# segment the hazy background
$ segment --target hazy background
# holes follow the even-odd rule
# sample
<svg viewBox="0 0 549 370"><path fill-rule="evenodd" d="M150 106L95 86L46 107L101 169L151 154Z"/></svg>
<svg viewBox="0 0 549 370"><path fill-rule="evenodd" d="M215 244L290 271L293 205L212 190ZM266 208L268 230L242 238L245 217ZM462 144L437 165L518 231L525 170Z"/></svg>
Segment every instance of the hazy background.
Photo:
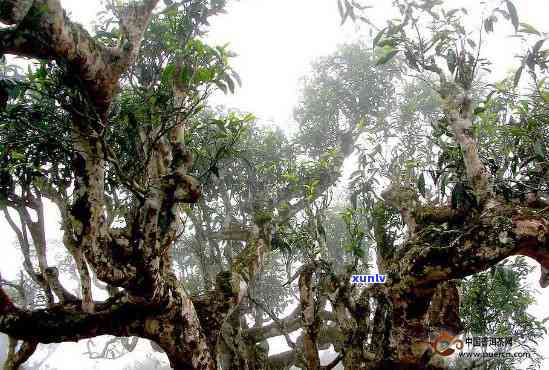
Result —
<svg viewBox="0 0 549 370"><path fill-rule="evenodd" d="M225 96L221 93L214 96L211 103L251 112L262 121L278 125L288 130L295 126L292 117L293 107L298 103L300 78L309 71L311 60L334 51L339 43L371 39L367 32L359 30L350 22L342 28L336 0L242 0L233 2L227 7L228 13L212 20L208 42L215 44L230 44L230 48L239 55L231 62L242 78L243 86L237 90L235 95ZM39 369L79 370L106 369L123 369L137 360L145 360L150 348L143 340L135 351L119 360L90 360L82 353L86 351L84 343L65 343L59 346L44 364ZM520 52L521 45L516 40L506 37L512 34L512 29L497 25L496 32L503 28L506 32L497 32L487 39L483 53L494 62L492 75L486 78L491 81L499 80L519 65L514 56ZM21 268L19 251L15 246L15 236L5 221L0 219L0 230L4 249L0 271L5 278L13 278ZM546 26L549 7L547 0L515 0L521 22L526 22L543 31L549 31ZM71 19L81 23L90 30L100 7L100 0L61 0ZM391 0L377 0L369 2L377 6L367 15L379 25L394 14L391 8ZM59 217L54 207L48 207L46 215L48 219L46 229L47 239L60 240ZM538 302L530 312L539 318L549 317L549 293L539 289ZM482 15L482 1L464 0L450 0L453 7L466 7L479 23ZM283 340L273 340L270 353L288 350ZM538 288L539 268L537 265L528 282ZM547 339L539 345L545 357L549 359L549 343ZM43 357L43 351L38 351L29 362L38 361ZM549 360L545 360L545 368L549 369Z"/></svg>

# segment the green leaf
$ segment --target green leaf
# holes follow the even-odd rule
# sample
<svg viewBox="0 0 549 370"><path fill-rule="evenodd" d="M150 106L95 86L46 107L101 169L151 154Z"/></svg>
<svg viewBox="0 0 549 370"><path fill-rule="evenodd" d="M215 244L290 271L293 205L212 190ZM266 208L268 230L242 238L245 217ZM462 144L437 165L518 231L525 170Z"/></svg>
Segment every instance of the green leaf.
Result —
<svg viewBox="0 0 549 370"><path fill-rule="evenodd" d="M389 48L386 48L382 56L376 61L376 65L381 65L385 64L391 60L399 51L398 49L395 49L391 47L387 47Z"/></svg>
<svg viewBox="0 0 549 370"><path fill-rule="evenodd" d="M226 133L222 132L218 132L212 137L217 140L225 139L229 136Z"/></svg>
<svg viewBox="0 0 549 370"><path fill-rule="evenodd" d="M338 7L340 14L342 18L341 25L343 25L346 21L349 16L354 20L355 16L352 5L347 1L349 0L344 0L344 6L342 1L338 0Z"/></svg>
<svg viewBox="0 0 549 370"><path fill-rule="evenodd" d="M345 17L344 16L344 13L342 0L338 0L338 10L341 18Z"/></svg>
<svg viewBox="0 0 549 370"><path fill-rule="evenodd" d="M360 10L363 10L373 8L373 6L362 5L358 2L354 0L351 1L351 2L353 6L354 7Z"/></svg>
<svg viewBox="0 0 549 370"><path fill-rule="evenodd" d="M195 77L196 81L194 82L198 83L207 82L212 80L214 76L215 72L208 68L200 68L197 72Z"/></svg>
<svg viewBox="0 0 549 370"><path fill-rule="evenodd" d="M230 92L233 94L234 94L235 90L235 84L233 80L232 80L230 76L226 75L224 79L227 84L228 87Z"/></svg>
<svg viewBox="0 0 549 370"><path fill-rule="evenodd" d="M169 64L163 70L161 79L163 83L167 83L173 79L175 72L176 67L175 64Z"/></svg>
<svg viewBox="0 0 549 370"><path fill-rule="evenodd" d="M232 72L232 76L233 78L237 83L239 87L242 87L242 81L240 76L237 72L233 71Z"/></svg>
<svg viewBox="0 0 549 370"><path fill-rule="evenodd" d="M447 18L450 18L460 10L461 9L455 8L457 9L453 9L447 12L446 15Z"/></svg>
<svg viewBox="0 0 549 370"><path fill-rule="evenodd" d="M21 153L15 151L11 151L11 153L10 154L13 159L17 161L18 160L23 160L25 157L25 155Z"/></svg>
<svg viewBox="0 0 549 370"><path fill-rule="evenodd" d="M348 15L353 21L354 23L356 20L356 16L354 12L354 6L352 5L346 0L347 9Z"/></svg>
<svg viewBox="0 0 549 370"><path fill-rule="evenodd" d="M226 84L221 81L215 81L216 86L226 94L228 93L228 89Z"/></svg>
<svg viewBox="0 0 549 370"><path fill-rule="evenodd" d="M41 15L42 14L44 14L48 12L49 8L47 4L40 4L42 5L38 5L37 9L37 13Z"/></svg>
<svg viewBox="0 0 549 370"><path fill-rule="evenodd" d="M176 6L171 6L165 10L164 13L166 15L169 17L176 17L178 14L178 7Z"/></svg>
<svg viewBox="0 0 549 370"><path fill-rule="evenodd" d="M358 192L356 191L352 193L350 198L351 204L354 209L356 209L358 204L357 200L358 198Z"/></svg>
<svg viewBox="0 0 549 370"><path fill-rule="evenodd" d="M519 32L531 34L535 34L541 36L541 34L537 29L530 25L526 23L520 23L521 28L522 27L519 31Z"/></svg>
<svg viewBox="0 0 549 370"><path fill-rule="evenodd" d="M449 70L452 74L454 73L457 66L457 58L455 53L453 49L449 49L446 57L447 65Z"/></svg>
<svg viewBox="0 0 549 370"><path fill-rule="evenodd" d="M521 67L519 67L515 73L513 81L513 85L515 88L518 84L520 80L521 76L524 66L523 64Z"/></svg>
<svg viewBox="0 0 549 370"><path fill-rule="evenodd" d="M425 197L426 191L424 174L422 172L418 178L417 183L418 189L420 193L423 197Z"/></svg>
<svg viewBox="0 0 549 370"><path fill-rule="evenodd" d="M466 189L464 185L460 183L456 183L453 188L451 194L451 208L454 209L461 208L464 204L466 201L468 195Z"/></svg>
<svg viewBox="0 0 549 370"><path fill-rule="evenodd" d="M413 53L408 50L407 49L404 53L409 66L414 69L419 70L419 66L417 62L417 60Z"/></svg>
<svg viewBox="0 0 549 370"><path fill-rule="evenodd" d="M516 31L518 31L519 24L519 20L517 10L513 3L509 0L506 1L507 9L508 9L511 20L512 23Z"/></svg>
<svg viewBox="0 0 549 370"><path fill-rule="evenodd" d="M448 178L447 174L445 172L440 178L440 190L442 195L444 196L446 193L445 189L446 189Z"/></svg>
<svg viewBox="0 0 549 370"><path fill-rule="evenodd" d="M377 46L382 48L387 46L392 47L394 48L397 44L399 42L395 39L393 38L385 38L377 43Z"/></svg>
<svg viewBox="0 0 549 370"><path fill-rule="evenodd" d="M496 90L492 90L487 96L484 102L485 105L489 103L491 100L493 96L496 92Z"/></svg>
<svg viewBox="0 0 549 370"><path fill-rule="evenodd" d="M360 170L355 170L349 177L350 179L351 177L351 179L360 177L362 175L362 171L359 169Z"/></svg>
<svg viewBox="0 0 549 370"><path fill-rule="evenodd" d="M474 115L478 115L484 112L485 112L486 108L484 107L476 107L474 110Z"/></svg>
<svg viewBox="0 0 549 370"><path fill-rule="evenodd" d="M540 50L543 44L546 40L547 39L544 39L537 41L533 48L532 49L533 54L537 54Z"/></svg>
<svg viewBox="0 0 549 370"><path fill-rule="evenodd" d="M385 33L387 29L387 26L380 31L378 33L373 40L373 48L375 48L378 44L378 43L381 39L381 38Z"/></svg>
<svg viewBox="0 0 549 370"><path fill-rule="evenodd" d="M534 145L533 150L534 148L534 152L538 158L538 159L543 160L545 160L545 149L543 144L541 141L537 141Z"/></svg>
<svg viewBox="0 0 549 370"><path fill-rule="evenodd" d="M44 64L41 64L39 68L36 70L35 74L36 78L43 80L44 79L47 77L47 72L46 68Z"/></svg>
<svg viewBox="0 0 549 370"><path fill-rule="evenodd" d="M526 58L525 57L524 62L531 70L535 70L536 60L534 53L528 52Z"/></svg>
<svg viewBox="0 0 549 370"><path fill-rule="evenodd" d="M366 255L365 254L364 250L359 247L361 246L357 246L357 247L353 249L353 251L354 255L360 258L362 258Z"/></svg>
<svg viewBox="0 0 549 370"><path fill-rule="evenodd" d="M484 25L485 31L488 33L493 32L493 22L492 18L487 18L486 20L485 18Z"/></svg>
<svg viewBox="0 0 549 370"><path fill-rule="evenodd" d="M283 175L282 173L282 178L283 178L287 181L291 183L297 183L299 180L298 176L294 174L290 173L284 173Z"/></svg>

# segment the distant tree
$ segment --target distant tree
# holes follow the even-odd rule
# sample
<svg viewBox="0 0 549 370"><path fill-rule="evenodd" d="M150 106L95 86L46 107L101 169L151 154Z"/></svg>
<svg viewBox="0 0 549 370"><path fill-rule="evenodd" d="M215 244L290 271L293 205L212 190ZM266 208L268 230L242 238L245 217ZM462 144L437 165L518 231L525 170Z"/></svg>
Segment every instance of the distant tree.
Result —
<svg viewBox="0 0 549 370"><path fill-rule="evenodd" d="M33 58L36 62L24 76L4 67L0 87L0 201L16 235L24 257L24 271L44 298L39 307L24 307L6 282L0 293L0 330L21 341L23 347L113 335L102 349L89 344L88 356L113 358L135 350L138 338L150 339L152 350L165 352L173 369L331 369L341 362L346 369L418 369L447 367L425 343L432 331L462 332L463 324L479 325L476 313L461 323L459 279L484 271L511 255L529 255L542 264L541 286L547 285L546 245L549 237L546 169L547 119L546 52L540 39L525 56L523 69L536 81L531 93L518 97L514 88L522 72L491 92L479 85L478 72L488 64L477 56L481 46L462 28L463 9L445 10L439 1L394 1L402 16L377 34L374 53L363 45L349 45L318 61L305 82L295 116L300 128L295 138L286 137L282 131L260 126L252 115L208 108L208 96L216 89L232 93L240 81L228 63L233 54L224 47L211 47L202 41L210 16L221 13L226 2L197 0L108 2L92 35L67 18L58 0L6 1L0 2L0 53ZM75 295L61 284L58 274L70 271L52 266L45 237L44 199L52 201L60 211L63 245L74 261L81 292ZM373 262L388 282L364 288L351 284L351 274L373 271ZM334 201L346 160L353 161L348 200ZM496 16L503 15L518 27L516 9L507 0L485 22L486 31L492 32ZM356 2L340 1L343 18L360 19L361 6ZM466 300L475 295L475 277L461 294L465 314L480 309ZM269 356L268 339L282 335L290 350ZM106 301L94 301L91 288L95 281L110 294ZM333 347L337 354L331 364L321 365L319 351ZM511 302L514 309L524 308L530 296ZM532 324L527 339L541 335L538 324ZM522 25L519 35L538 33L530 26ZM414 72L423 83L407 78ZM500 327L517 323L509 318ZM516 283L506 291L518 292ZM289 335L299 330L296 341Z"/></svg>

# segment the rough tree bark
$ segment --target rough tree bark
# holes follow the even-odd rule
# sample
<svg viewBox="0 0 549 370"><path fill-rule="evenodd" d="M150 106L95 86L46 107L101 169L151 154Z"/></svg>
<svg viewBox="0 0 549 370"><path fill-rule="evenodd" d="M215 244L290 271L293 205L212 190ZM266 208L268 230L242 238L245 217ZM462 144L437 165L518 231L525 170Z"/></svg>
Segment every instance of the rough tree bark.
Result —
<svg viewBox="0 0 549 370"><path fill-rule="evenodd" d="M67 204L66 199L59 202L65 228L64 242L72 252L82 277L82 300L64 294L53 270L48 269L45 257L45 239L36 230L43 230L27 219L23 225L27 225L40 256L40 274L36 274L28 262L30 275L37 277L47 290L57 295L59 302L50 304L48 309L29 311L18 307L2 292L0 326L4 332L30 343L48 343L94 337L101 333L122 336L134 335L152 339L162 346L175 369L213 369L215 364L193 303L173 275L166 255L175 236L177 203L197 201L200 192L197 182L185 174L188 163L182 160L183 153L180 144L172 141L165 143L169 152L163 159L168 165L157 170L158 188L144 193L134 182L129 184L142 206L125 230L116 230L108 225L104 216L106 205L104 193L105 163L112 160L102 136L104 128L108 125L107 114L120 77L134 60L157 0L148 0L131 3L119 11L122 38L116 47L107 47L96 41L80 26L70 21L57 0L0 1L0 21L10 27L0 29L0 53L52 60L65 66L68 72L78 77L76 85L71 87L81 92L85 99L71 106L74 157L72 163L75 180L72 204ZM125 289L105 302L92 302L88 266L98 278L112 286ZM19 239L25 244L26 231ZM127 253L134 257L128 264ZM21 211L21 216L24 220L28 216ZM29 205L23 202L20 209Z"/></svg>
<svg viewBox="0 0 549 370"><path fill-rule="evenodd" d="M388 239L383 228L384 205L380 205L381 213L379 223L380 231L376 234L380 270L390 276L384 294L392 305L392 317L390 337L393 355L385 354L384 368L395 368L412 369L445 367L439 358L433 358L431 349L424 344L430 337L429 328L435 328L459 334L461 327L459 323L459 295L452 281L482 271L511 255L524 255L534 258L541 266L540 286L545 286L549 252L549 226L546 209L531 207L526 203L520 205L510 204L493 192L489 173L479 158L477 143L472 133L473 109L470 93L460 81L448 83L439 69L441 80L441 96L444 101L444 112L457 142L462 149L467 178L479 200L479 208L468 213L458 209L425 207L417 201L418 196L414 190L394 183L384 194L385 204L399 210L410 232L408 239L398 253L391 252L390 246L385 245ZM448 240L422 235L421 231L432 225L441 225L446 222L458 227L459 237Z"/></svg>
<svg viewBox="0 0 549 370"><path fill-rule="evenodd" d="M73 87L87 98L70 106L74 155L72 165L75 181L72 203L64 192L28 189L29 199L11 199L10 205L19 211L21 228L5 213L24 249L29 245L28 232L39 255L38 273L25 256L25 269L51 296L46 309L29 310L15 305L4 290L0 290L0 331L25 342L14 364L38 343L55 343L84 339L106 334L122 337L136 336L152 340L165 351L174 369L236 369L287 368L292 365L315 369L330 369L342 360L346 369L419 369L440 367L424 344L430 327L444 327L458 333L457 291L452 281L483 270L512 255L527 255L538 261L542 267L541 285L546 287L549 264L549 224L547 211L532 206L509 204L495 195L491 188L489 175L479 158L476 141L472 134L472 107L469 92L460 85L441 79L445 115L463 152L467 176L480 200L479 210L465 215L458 210L422 206L413 190L396 183L384 193L384 201L378 205L376 233L379 271L388 275L387 284L359 291L350 285L350 271L338 275L325 265L304 266L299 276L300 306L290 315L265 326L248 328L241 321L240 309L270 248L272 226L284 222L304 208L305 196L288 206L283 216L274 216L274 209L292 199L291 191L279 193L278 204L268 206L258 201L254 208L254 225L223 231L219 238L245 241L244 252L232 258L232 269L219 273L216 287L201 297L190 297L172 271L170 252L178 227L177 204L197 202L201 194L198 182L187 174L191 158L181 139L186 122L176 122L173 132L158 143L147 169L151 186L118 173L120 180L134 196L136 204L123 228L113 227L105 194L105 169L108 162L115 170L119 167L103 137L110 105L115 95L119 79L133 61L157 0L148 0L132 3L119 12L122 37L116 48L102 45L66 16L58 0L0 0L0 22L10 27L0 29L0 53L58 61L79 79ZM63 222L64 242L74 258L82 280L82 300L67 292L60 283L55 269L47 265L40 196L46 196L59 206ZM394 250L383 220L389 206L399 209L410 233L407 241L399 251ZM342 140L334 170L322 177L316 193L320 194L337 181L339 168L352 151L354 142ZM292 349L262 361L257 346L268 338L283 334ZM461 237L451 240L426 238L421 232L426 227L447 222L460 225ZM89 269L112 288L110 298L103 302L93 302ZM331 364L321 366L317 351L332 344L339 355ZM319 281L319 294L330 301L333 311L328 313L313 293L313 280ZM288 334L299 328L305 329L295 344ZM24 211L30 206L39 216L36 222ZM186 94L177 88L174 94Z"/></svg>

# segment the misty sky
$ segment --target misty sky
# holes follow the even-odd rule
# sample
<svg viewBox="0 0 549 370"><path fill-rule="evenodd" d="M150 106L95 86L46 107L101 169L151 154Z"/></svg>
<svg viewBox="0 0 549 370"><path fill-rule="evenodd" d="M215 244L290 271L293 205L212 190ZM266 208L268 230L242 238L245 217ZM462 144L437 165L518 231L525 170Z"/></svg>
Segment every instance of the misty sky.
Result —
<svg viewBox="0 0 549 370"><path fill-rule="evenodd" d="M360 31L350 21L345 27L341 27L336 0L242 0L232 2L228 9L228 14L220 16L212 21L208 42L215 44L230 43L230 48L238 54L232 64L242 78L243 85L234 96L215 95L213 102L253 113L261 120L288 128L292 128L292 111L299 98L300 78L309 71L311 60L335 50L338 44L362 39L369 42L367 31ZM129 358L115 361L94 361L85 359L83 344L64 344L54 353L49 362L50 366L61 370L121 369L134 358L145 358L145 353L132 354ZM494 62L494 74L488 78L493 81L500 79L519 65L514 55L520 52L520 44L514 39L505 37L512 34L512 28L498 25L496 31L505 28L505 32L490 37L483 52ZM548 0L515 0L521 21L529 23L541 30L547 31ZM11 253L4 252L0 270L4 277L12 277L20 268L19 252L12 246L15 242L15 237L3 219L0 219L0 233L3 237L4 251L12 247ZM77 21L90 29L100 5L100 0L61 0L73 20ZM378 7L368 15L380 25L391 14L390 0L370 1ZM482 15L479 0L451 0L453 7L466 7L479 23ZM59 239L58 214L49 206L47 232L48 239ZM549 316L545 307L549 307L549 291L540 296L538 305L531 311L540 318ZM530 282L536 286L540 269L537 265ZM545 343L545 355L549 357L549 345ZM142 349L148 349L148 345L143 345ZM278 352L284 348L278 345Z"/></svg>

